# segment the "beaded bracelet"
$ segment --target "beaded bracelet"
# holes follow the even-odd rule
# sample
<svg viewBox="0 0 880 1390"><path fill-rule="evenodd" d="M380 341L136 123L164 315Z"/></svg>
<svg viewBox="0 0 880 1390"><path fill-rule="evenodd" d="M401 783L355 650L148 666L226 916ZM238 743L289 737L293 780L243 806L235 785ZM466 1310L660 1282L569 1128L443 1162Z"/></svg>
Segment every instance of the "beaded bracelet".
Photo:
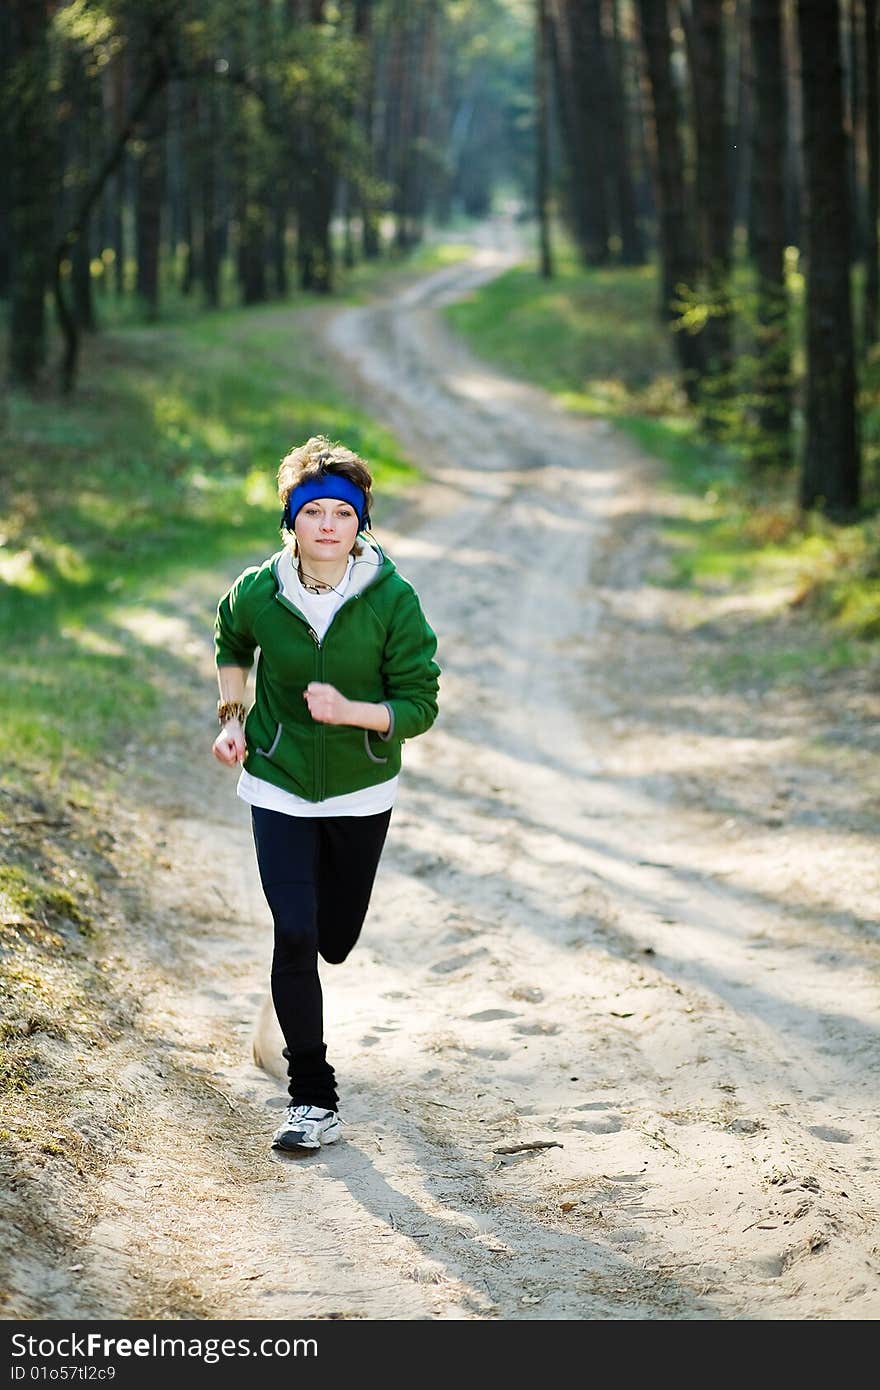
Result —
<svg viewBox="0 0 880 1390"><path fill-rule="evenodd" d="M240 701L228 701L218 700L217 713L221 727L234 719L243 724L247 712L245 704Z"/></svg>

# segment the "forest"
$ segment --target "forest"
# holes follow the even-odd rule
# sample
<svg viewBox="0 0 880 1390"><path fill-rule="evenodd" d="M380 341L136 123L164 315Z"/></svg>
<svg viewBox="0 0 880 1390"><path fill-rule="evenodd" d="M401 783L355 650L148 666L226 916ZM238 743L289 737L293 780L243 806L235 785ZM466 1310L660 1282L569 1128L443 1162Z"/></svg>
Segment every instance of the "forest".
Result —
<svg viewBox="0 0 880 1390"><path fill-rule="evenodd" d="M692 0L541 0L349 0L229 0L69 0L5 0L0 13L7 176L3 183L0 293L8 304L8 375L14 383L33 387L47 371L49 313L63 338L60 385L73 389L81 337L98 331L108 305L158 319L170 294L210 307L285 299L292 287L333 295L345 268L362 259L403 255L454 215L482 218L503 193L538 221L541 273L553 275L552 222L562 223L585 267L658 265L657 312L669 328L684 391L708 437L734 443L758 470L798 466L800 504L845 521L876 500L874 433L864 407L871 404L878 315L878 45L876 0Z"/></svg>

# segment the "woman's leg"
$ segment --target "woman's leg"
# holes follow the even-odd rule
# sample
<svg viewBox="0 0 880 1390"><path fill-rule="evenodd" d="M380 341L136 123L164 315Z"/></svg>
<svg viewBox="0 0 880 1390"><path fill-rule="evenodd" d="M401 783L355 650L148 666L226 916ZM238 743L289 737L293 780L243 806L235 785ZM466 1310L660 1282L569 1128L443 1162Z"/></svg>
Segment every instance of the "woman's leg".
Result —
<svg viewBox="0 0 880 1390"><path fill-rule="evenodd" d="M317 919L317 878L321 820L291 816L252 806L252 824L262 887L273 917L275 934L271 978L273 1002L286 1045L291 1103L304 1104L335 1110L338 1102L333 1068L328 1064L323 1036L323 999L317 965L318 936Z"/></svg>
<svg viewBox="0 0 880 1390"><path fill-rule="evenodd" d="M320 819L321 832L318 857L317 924L319 953L326 962L336 964L344 961L356 943L368 909L371 894L391 815L389 810L375 815L360 817L333 817Z"/></svg>

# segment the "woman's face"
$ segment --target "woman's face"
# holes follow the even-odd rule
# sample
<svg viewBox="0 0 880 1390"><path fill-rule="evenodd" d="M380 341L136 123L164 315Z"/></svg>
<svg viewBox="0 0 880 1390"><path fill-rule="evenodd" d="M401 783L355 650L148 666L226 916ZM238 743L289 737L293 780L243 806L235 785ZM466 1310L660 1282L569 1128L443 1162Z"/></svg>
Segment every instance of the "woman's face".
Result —
<svg viewBox="0 0 880 1390"><path fill-rule="evenodd" d="M310 501L299 510L294 521L294 531L303 559L310 561L327 561L347 557L354 545L358 532L358 516L351 505L338 499L329 498Z"/></svg>

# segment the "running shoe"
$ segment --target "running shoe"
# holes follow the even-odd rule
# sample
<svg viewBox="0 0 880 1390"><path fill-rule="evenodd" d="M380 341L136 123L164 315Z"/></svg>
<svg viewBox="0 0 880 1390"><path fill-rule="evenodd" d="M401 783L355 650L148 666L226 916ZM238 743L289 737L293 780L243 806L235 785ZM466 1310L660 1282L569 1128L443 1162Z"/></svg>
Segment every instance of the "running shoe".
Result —
<svg viewBox="0 0 880 1390"><path fill-rule="evenodd" d="M341 1122L337 1112L305 1104L289 1104L286 1119L273 1136L272 1147L290 1150L317 1150L324 1144L336 1142L341 1136Z"/></svg>

